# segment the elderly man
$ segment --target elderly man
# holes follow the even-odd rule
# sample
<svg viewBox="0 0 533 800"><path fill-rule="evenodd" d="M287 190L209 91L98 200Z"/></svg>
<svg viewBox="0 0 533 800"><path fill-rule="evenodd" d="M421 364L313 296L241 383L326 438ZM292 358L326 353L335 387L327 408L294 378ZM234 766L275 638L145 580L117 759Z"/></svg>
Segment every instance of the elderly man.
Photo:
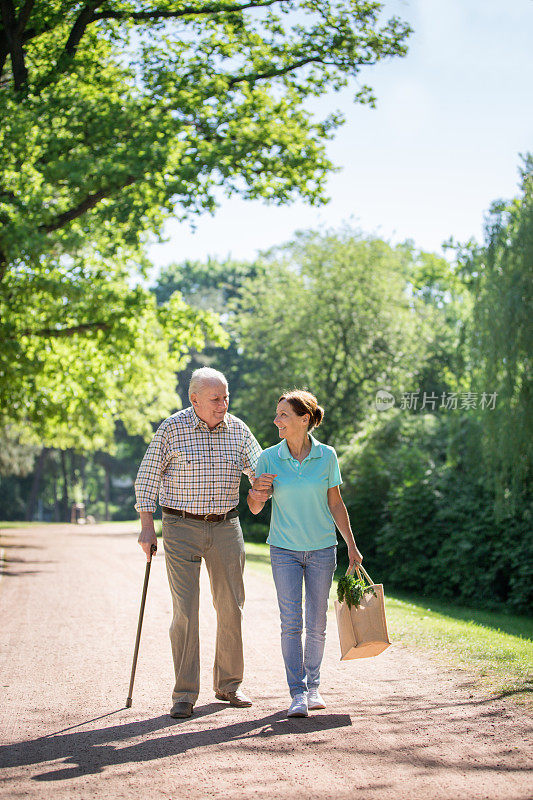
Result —
<svg viewBox="0 0 533 800"><path fill-rule="evenodd" d="M199 692L199 580L201 561L203 557L209 574L213 599L217 615L216 649L213 674L215 697L238 707L249 707L252 703L240 689L244 669L241 627L244 598L243 573L245 558L243 538L237 510L240 478L244 471L252 482L261 448L249 429L239 418L227 413L229 400L227 381L221 372L205 367L193 372L189 388L191 406L167 418L157 430L141 463L135 484L137 501L135 507L140 514L142 528L138 541L149 560L151 544L157 544L153 520L157 496L162 509L162 529L167 571L173 602L173 616L170 633L176 680L172 696L173 704L170 714L174 717L190 717Z"/></svg>

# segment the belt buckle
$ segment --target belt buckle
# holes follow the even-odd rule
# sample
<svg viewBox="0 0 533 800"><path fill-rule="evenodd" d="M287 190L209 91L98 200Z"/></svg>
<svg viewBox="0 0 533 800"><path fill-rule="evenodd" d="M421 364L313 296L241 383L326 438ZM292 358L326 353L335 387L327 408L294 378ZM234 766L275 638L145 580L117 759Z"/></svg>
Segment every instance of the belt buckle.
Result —
<svg viewBox="0 0 533 800"><path fill-rule="evenodd" d="M215 520L210 520L209 517L217 517L220 515L212 513L207 513L209 514L204 515L204 520L207 521L217 521Z"/></svg>

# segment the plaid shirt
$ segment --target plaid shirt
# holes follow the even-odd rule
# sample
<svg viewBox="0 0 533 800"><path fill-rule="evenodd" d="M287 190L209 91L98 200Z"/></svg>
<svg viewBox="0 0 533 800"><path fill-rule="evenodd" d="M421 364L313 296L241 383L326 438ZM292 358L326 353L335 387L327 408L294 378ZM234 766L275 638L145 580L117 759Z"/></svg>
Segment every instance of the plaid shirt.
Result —
<svg viewBox="0 0 533 800"><path fill-rule="evenodd" d="M166 419L158 428L142 460L135 483L136 501L135 507L137 511L155 512L158 494L160 505L197 514L224 513L235 507L238 503L241 474L246 472L251 482L262 449L248 427L239 418L227 413L222 421L212 430L197 415L191 406Z"/></svg>

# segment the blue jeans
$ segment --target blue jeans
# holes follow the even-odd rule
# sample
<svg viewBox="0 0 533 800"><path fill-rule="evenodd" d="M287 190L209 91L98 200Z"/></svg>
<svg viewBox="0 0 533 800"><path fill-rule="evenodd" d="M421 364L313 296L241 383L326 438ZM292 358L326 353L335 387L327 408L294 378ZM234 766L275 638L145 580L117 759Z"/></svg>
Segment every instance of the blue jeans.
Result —
<svg viewBox="0 0 533 800"><path fill-rule="evenodd" d="M336 546L310 551L298 551L281 548L270 545L270 554L273 576L276 588L281 620L281 646L290 693L292 697L311 688L320 686L320 669L325 643L328 599L336 564ZM305 581L305 647L302 649L302 585Z"/></svg>

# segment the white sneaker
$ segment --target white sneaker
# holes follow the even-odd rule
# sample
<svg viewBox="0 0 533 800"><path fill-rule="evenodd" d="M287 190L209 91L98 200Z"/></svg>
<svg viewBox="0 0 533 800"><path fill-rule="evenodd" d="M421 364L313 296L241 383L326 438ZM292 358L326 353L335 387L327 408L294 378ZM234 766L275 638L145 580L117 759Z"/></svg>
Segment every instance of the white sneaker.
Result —
<svg viewBox="0 0 533 800"><path fill-rule="evenodd" d="M325 709L326 705L317 688L311 688L308 692L307 701L309 710Z"/></svg>
<svg viewBox="0 0 533 800"><path fill-rule="evenodd" d="M293 698L287 713L287 717L308 717L308 708L306 696L303 694L296 694Z"/></svg>

